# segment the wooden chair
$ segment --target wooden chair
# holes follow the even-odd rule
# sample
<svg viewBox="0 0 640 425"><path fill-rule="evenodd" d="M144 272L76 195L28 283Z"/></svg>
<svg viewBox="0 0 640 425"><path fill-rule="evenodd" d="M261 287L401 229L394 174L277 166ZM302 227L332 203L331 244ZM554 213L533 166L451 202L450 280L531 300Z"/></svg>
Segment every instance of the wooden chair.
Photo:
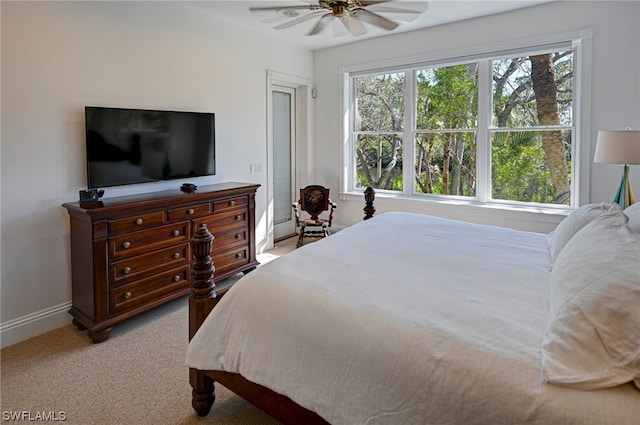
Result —
<svg viewBox="0 0 640 425"><path fill-rule="evenodd" d="M321 238L329 235L328 229L331 225L334 211L338 206L329 199L329 189L319 185L310 185L300 190L300 199L292 205L295 213L296 225L299 229L299 235L296 247L303 246L303 239L306 237ZM319 215L329 210L328 218L320 218ZM310 217L306 219L300 217L301 212L306 212Z"/></svg>

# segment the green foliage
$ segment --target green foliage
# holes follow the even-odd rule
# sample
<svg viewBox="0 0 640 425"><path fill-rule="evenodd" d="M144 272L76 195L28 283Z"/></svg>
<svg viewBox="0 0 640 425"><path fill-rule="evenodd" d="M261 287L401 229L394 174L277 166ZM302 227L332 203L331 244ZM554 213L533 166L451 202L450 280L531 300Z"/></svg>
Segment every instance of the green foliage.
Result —
<svg viewBox="0 0 640 425"><path fill-rule="evenodd" d="M537 107L533 88L531 64L528 57L517 57L493 61L493 126L517 128L528 127L540 125L537 113ZM573 95L573 51L554 53L554 65L556 77L557 100L560 123L564 125L571 125L572 121Z"/></svg>
<svg viewBox="0 0 640 425"><path fill-rule="evenodd" d="M355 130L360 132L356 145L358 178L362 185L391 190L402 190L402 132L404 128L404 117L405 77L404 73L355 78L355 87L357 100Z"/></svg>
<svg viewBox="0 0 640 425"><path fill-rule="evenodd" d="M372 186L378 188L392 190L402 190L402 184L403 178L402 169L402 135L397 133L391 133L387 134L361 134L358 138L356 146L357 156L357 169L360 181L363 183L361 187Z"/></svg>
<svg viewBox="0 0 640 425"><path fill-rule="evenodd" d="M540 144L539 132L504 132L495 134L492 143L492 198L525 202L549 203L553 200L553 194L549 171L546 165L546 156Z"/></svg>
<svg viewBox="0 0 640 425"><path fill-rule="evenodd" d="M475 128L477 120L477 64L469 64L422 70L417 72L417 121L416 128L421 129L440 129Z"/></svg>
<svg viewBox="0 0 640 425"><path fill-rule="evenodd" d="M415 130L415 167L413 175L415 190L420 193L474 197L476 193L476 165L478 106L478 63L416 70L415 129L405 128L405 109L406 75L401 72L354 78L355 103L355 121L353 129L356 139L356 166L358 186L403 191L403 135L405 131ZM491 131L491 193L493 198L521 202L554 203L551 172L540 137L541 131ZM493 127L521 129L539 125L536 101L531 72L531 64L527 56L493 61ZM563 125L572 125L573 51L553 53L559 122ZM567 168L571 169L571 133L566 131L563 137L567 151Z"/></svg>
<svg viewBox="0 0 640 425"><path fill-rule="evenodd" d="M476 153L475 132L449 132L445 130L475 128L477 124L478 92L477 63L453 66L420 70L416 74L417 82L416 128L420 129L441 131L420 134L416 143L416 191L420 193L448 194L463 196L475 196L475 157Z"/></svg>
<svg viewBox="0 0 640 425"><path fill-rule="evenodd" d="M358 100L356 106L356 131L402 131L404 126L404 108L405 76L403 72L396 74L385 74L368 77L357 77L355 87Z"/></svg>

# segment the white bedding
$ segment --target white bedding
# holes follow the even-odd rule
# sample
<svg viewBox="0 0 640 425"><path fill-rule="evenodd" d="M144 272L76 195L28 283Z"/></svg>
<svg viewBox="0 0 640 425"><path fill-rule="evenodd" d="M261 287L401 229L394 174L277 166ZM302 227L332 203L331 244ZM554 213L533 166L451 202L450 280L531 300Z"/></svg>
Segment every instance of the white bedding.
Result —
<svg viewBox="0 0 640 425"><path fill-rule="evenodd" d="M373 424L552 424L637 425L640 421L640 392L630 384L604 390L582 391L543 383L541 376L541 344L548 321L551 259L545 235L405 213L386 213L358 224L273 261L242 278L220 301L188 346L186 364L192 368L232 371L290 398L336 425Z"/></svg>

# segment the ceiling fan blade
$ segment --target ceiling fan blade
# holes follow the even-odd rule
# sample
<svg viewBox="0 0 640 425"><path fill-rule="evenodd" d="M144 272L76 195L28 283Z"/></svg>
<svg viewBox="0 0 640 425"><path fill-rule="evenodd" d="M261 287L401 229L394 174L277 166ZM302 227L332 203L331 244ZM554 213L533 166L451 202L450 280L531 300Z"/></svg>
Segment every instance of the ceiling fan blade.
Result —
<svg viewBox="0 0 640 425"><path fill-rule="evenodd" d="M272 11L285 10L283 9L308 10L313 10L318 7L311 5L281 5L279 6L249 6L249 10L253 12Z"/></svg>
<svg viewBox="0 0 640 425"><path fill-rule="evenodd" d="M366 22L370 23L374 25L390 31L398 27L398 24L382 16L363 8L359 8L357 13L357 17Z"/></svg>
<svg viewBox="0 0 640 425"><path fill-rule="evenodd" d="M334 37L341 37L346 35L349 34L349 30L344 21L344 17L334 17L334 19L332 19L332 33Z"/></svg>
<svg viewBox="0 0 640 425"><path fill-rule="evenodd" d="M415 20L427 10L428 4L427 2L395 2L393 6L381 5L376 4L368 8L368 10L375 13L392 14L392 19L407 22L411 22Z"/></svg>
<svg viewBox="0 0 640 425"><path fill-rule="evenodd" d="M342 22L352 35L359 36L365 34L367 30L363 23L355 16L347 15L342 18Z"/></svg>
<svg viewBox="0 0 640 425"><path fill-rule="evenodd" d="M375 12L400 13L413 13L415 12L422 13L426 11L428 7L428 2L424 1L394 1L392 2L383 2L372 4L369 9Z"/></svg>
<svg viewBox="0 0 640 425"><path fill-rule="evenodd" d="M320 18L316 24L307 34L308 35L315 35L320 33L326 26L329 20L333 15L330 13L326 13Z"/></svg>
<svg viewBox="0 0 640 425"><path fill-rule="evenodd" d="M369 10L375 13L381 13L385 15L389 19L395 21L412 22L419 18L423 14L419 12L411 11L408 13L405 12L401 13L387 12L380 10Z"/></svg>
<svg viewBox="0 0 640 425"><path fill-rule="evenodd" d="M278 30L283 29L289 28L296 25L301 23L312 19L325 12L323 11L316 11L301 16L297 18L288 21L274 27L273 28Z"/></svg>
<svg viewBox="0 0 640 425"><path fill-rule="evenodd" d="M385 3L389 3L393 1L389 0L361 0L360 3L363 7L374 5Z"/></svg>

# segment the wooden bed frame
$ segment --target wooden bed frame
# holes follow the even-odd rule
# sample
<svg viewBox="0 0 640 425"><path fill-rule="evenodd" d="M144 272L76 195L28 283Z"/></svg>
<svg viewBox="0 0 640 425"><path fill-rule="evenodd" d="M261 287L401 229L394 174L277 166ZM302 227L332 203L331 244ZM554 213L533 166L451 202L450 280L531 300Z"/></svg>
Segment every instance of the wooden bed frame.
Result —
<svg viewBox="0 0 640 425"><path fill-rule="evenodd" d="M289 398L270 389L247 380L241 374L211 370L201 370L189 368L189 378L192 389L192 406L199 416L206 416L212 408L215 399L214 382L218 382L233 392L264 411L275 419L285 424L327 425L326 421L317 414L297 404ZM223 286L216 290L213 278L215 269L210 256L211 245L214 238L204 224L196 232L191 241L193 257L193 262L191 271L192 291L189 301L189 341L193 337L207 316L231 285ZM373 204L375 191L369 186L365 191L365 220L371 218L375 211Z"/></svg>

